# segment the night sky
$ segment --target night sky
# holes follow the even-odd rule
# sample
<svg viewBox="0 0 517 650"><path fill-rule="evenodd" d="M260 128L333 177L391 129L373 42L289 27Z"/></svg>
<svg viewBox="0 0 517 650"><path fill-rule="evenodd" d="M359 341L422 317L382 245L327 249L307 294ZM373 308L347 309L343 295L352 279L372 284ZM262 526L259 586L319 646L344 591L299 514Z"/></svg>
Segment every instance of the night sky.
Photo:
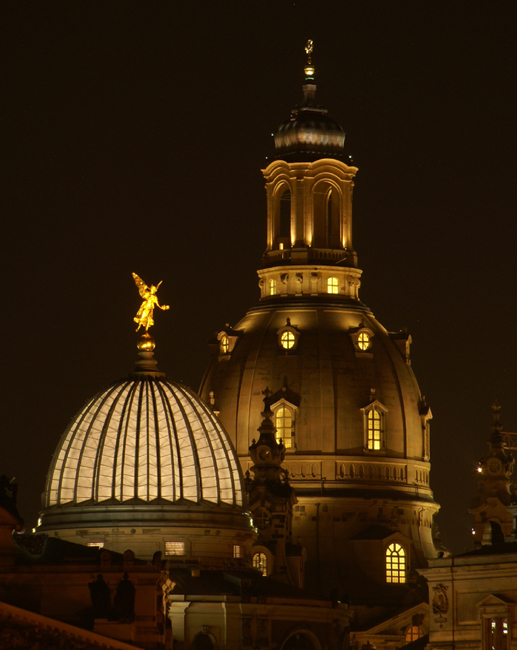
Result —
<svg viewBox="0 0 517 650"><path fill-rule="evenodd" d="M476 491L474 470L489 437L493 399L501 401L504 429L517 432L516 185L517 171L516 2L448 1L267 2L251 0L191 1L188 5L160 0L36 2L4 1L0 9L2 98L0 103L3 312L2 316L1 473L18 478L18 507L29 528L34 526L50 457L70 419L93 393L132 370L136 354L133 317L141 303L130 273L136 271L148 284L164 280L158 296L172 310L156 313L157 360L168 375L197 389L209 356L208 339L226 323L234 326L259 296L256 273L265 244L266 208L262 174L273 149L272 134L300 100L305 40L314 39L318 99L346 130L346 152L359 168L354 194L354 242L364 274L360 296L390 332L406 326L413 339L411 363L432 411L432 488L443 509L438 519L444 542L457 553L471 545L469 504Z"/></svg>

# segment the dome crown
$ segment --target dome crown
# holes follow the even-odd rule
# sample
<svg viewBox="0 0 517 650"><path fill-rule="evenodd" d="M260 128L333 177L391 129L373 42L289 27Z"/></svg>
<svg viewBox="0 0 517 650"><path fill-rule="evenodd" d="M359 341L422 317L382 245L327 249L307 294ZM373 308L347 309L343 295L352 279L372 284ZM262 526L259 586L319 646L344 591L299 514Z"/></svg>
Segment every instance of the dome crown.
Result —
<svg viewBox="0 0 517 650"><path fill-rule="evenodd" d="M76 416L66 430L56 450L50 469L44 499L44 507L125 503L183 503L200 504L204 502L234 506L242 506L242 475L231 444L223 428L208 406L190 389L165 378L161 373L136 372L127 379L117 381L95 395Z"/></svg>

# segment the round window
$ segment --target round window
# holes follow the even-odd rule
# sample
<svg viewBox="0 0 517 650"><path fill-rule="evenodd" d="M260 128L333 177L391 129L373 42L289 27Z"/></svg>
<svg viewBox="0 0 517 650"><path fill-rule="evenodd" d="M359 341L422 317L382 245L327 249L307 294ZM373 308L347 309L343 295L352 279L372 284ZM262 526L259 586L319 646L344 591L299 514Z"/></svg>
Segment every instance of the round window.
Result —
<svg viewBox="0 0 517 650"><path fill-rule="evenodd" d="M371 342L370 335L366 332L360 332L358 336L357 344L360 350L367 350L370 346Z"/></svg>
<svg viewBox="0 0 517 650"><path fill-rule="evenodd" d="M281 344L284 349L291 349L294 347L296 339L295 340L295 335L290 331L286 331L282 333L281 338Z"/></svg>

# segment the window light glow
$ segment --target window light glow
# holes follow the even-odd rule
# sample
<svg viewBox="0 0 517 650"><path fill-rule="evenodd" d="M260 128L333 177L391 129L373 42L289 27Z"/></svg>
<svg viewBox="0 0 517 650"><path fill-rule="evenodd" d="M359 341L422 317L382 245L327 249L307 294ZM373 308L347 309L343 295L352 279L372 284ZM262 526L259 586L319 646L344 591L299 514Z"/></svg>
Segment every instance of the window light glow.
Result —
<svg viewBox="0 0 517 650"><path fill-rule="evenodd" d="M284 349L291 349L294 347L296 340L295 335L290 331L286 331L282 333L281 338L281 344Z"/></svg>
<svg viewBox="0 0 517 650"><path fill-rule="evenodd" d="M273 279L269 281L269 294L272 295L276 295L276 280Z"/></svg>
<svg viewBox="0 0 517 650"><path fill-rule="evenodd" d="M391 583L406 583L406 554L404 548L397 543L391 543L386 550L386 582Z"/></svg>
<svg viewBox="0 0 517 650"><path fill-rule="evenodd" d="M220 345L222 354L227 354L229 350L229 341L228 336L224 335L223 335L220 340Z"/></svg>
<svg viewBox="0 0 517 650"><path fill-rule="evenodd" d="M253 568L261 572L262 576L267 577L267 558L264 553L258 552L253 555Z"/></svg>
<svg viewBox="0 0 517 650"><path fill-rule="evenodd" d="M279 250L284 250L284 245L283 243L279 243Z"/></svg>
<svg viewBox="0 0 517 650"><path fill-rule="evenodd" d="M276 438L277 442L283 441L283 443L286 449L291 449L293 446L293 414L291 409L286 406L280 406L276 411L275 416Z"/></svg>
<svg viewBox="0 0 517 650"><path fill-rule="evenodd" d="M367 448L370 450L380 450L382 445L383 423L383 414L374 407L367 412Z"/></svg>
<svg viewBox="0 0 517 650"><path fill-rule="evenodd" d="M406 643L411 643L409 642L415 641L425 635L423 631L419 626L411 625L406 629L406 638L405 636Z"/></svg>
<svg viewBox="0 0 517 650"><path fill-rule="evenodd" d="M357 341L357 344L360 350L365 351L369 349L370 345L370 336L366 331L365 333L364 331L359 333Z"/></svg>
<svg viewBox="0 0 517 650"><path fill-rule="evenodd" d="M236 560L237 559L242 557L242 547L239 545L233 545L233 556Z"/></svg>
<svg viewBox="0 0 517 650"><path fill-rule="evenodd" d="M87 543L87 546L90 547L104 548L104 542L91 542Z"/></svg>
<svg viewBox="0 0 517 650"><path fill-rule="evenodd" d="M338 294L338 279L334 277L330 278L328 278L327 283L327 293L332 294Z"/></svg>
<svg viewBox="0 0 517 650"><path fill-rule="evenodd" d="M185 543L182 541L165 541L165 555L185 555Z"/></svg>

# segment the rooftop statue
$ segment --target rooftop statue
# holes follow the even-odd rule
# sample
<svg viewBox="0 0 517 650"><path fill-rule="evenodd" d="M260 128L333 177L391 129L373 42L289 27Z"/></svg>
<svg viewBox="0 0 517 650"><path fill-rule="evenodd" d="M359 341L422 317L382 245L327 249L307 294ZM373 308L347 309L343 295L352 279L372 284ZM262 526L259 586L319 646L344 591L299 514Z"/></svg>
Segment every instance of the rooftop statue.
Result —
<svg viewBox="0 0 517 650"><path fill-rule="evenodd" d="M163 310L167 310L171 307L167 305L160 305L157 298L156 293L162 282L161 280L157 286L152 285L149 288L142 279L135 273L133 273L133 278L138 289L140 296L144 299L134 319L135 322L138 323L137 332L141 327L145 327L146 332L154 323L153 316L154 306L158 307Z"/></svg>

